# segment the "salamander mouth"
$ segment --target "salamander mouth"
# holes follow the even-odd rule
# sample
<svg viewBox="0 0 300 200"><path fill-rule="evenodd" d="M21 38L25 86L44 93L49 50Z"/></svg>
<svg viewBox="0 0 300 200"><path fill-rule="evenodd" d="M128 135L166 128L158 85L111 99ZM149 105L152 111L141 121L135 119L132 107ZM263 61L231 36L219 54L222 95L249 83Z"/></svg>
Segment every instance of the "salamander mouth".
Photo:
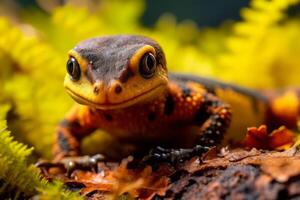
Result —
<svg viewBox="0 0 300 200"><path fill-rule="evenodd" d="M121 102L113 103L109 102L101 103L95 102L81 96L70 89L71 88L66 87L67 92L68 92L73 99L77 102L81 104L87 105L100 109L104 110L115 109L121 108L128 107L142 100L153 97L157 93L165 88L165 84L161 84L159 85L133 97L129 99L125 100Z"/></svg>

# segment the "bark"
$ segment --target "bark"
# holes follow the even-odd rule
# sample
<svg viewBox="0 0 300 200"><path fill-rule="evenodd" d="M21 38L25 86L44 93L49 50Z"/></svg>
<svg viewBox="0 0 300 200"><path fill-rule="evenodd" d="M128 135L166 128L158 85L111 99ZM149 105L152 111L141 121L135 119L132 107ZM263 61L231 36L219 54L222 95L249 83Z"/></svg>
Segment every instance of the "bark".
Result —
<svg viewBox="0 0 300 200"><path fill-rule="evenodd" d="M69 189L80 191L81 194L89 199L116 198L121 196L126 199L133 197L141 199L185 199L189 200L194 199L294 199L300 199L300 153L294 146L288 150L283 152L273 151L269 151L253 149L249 151L241 149L230 150L222 149L219 153L215 149L207 153L201 160L195 157L185 163L174 166L164 163L159 164L157 168L152 170L150 166L135 168L128 168L128 160L123 161L120 165L117 163L110 164L98 163L98 173L92 172L88 170L76 170L70 178L66 177L63 171L48 170L44 171L45 176L49 178L58 178L63 181Z"/></svg>

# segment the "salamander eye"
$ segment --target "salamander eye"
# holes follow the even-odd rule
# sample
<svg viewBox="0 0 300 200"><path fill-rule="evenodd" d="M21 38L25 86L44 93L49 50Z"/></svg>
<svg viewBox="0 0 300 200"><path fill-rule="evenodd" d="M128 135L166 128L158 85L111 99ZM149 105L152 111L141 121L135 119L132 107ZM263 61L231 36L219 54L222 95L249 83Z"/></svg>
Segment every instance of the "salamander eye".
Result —
<svg viewBox="0 0 300 200"><path fill-rule="evenodd" d="M156 69L156 60L153 54L151 53L146 53L142 58L140 63L139 66L139 71L141 75L145 78L151 78L153 76Z"/></svg>
<svg viewBox="0 0 300 200"><path fill-rule="evenodd" d="M70 76L72 80L76 81L79 80L81 73L80 67L78 62L77 61L74 57L70 57L70 58L67 63L67 71Z"/></svg>

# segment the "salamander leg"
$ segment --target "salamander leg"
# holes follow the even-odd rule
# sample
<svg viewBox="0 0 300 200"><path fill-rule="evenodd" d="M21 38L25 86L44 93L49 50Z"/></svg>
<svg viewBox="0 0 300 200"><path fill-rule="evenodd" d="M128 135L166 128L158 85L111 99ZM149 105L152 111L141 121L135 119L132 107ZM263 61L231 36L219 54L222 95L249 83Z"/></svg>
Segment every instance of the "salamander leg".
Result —
<svg viewBox="0 0 300 200"><path fill-rule="evenodd" d="M185 160L189 159L194 156L201 155L209 150L209 148L215 146L220 143L223 138L223 136L227 129L230 123L231 115L231 111L229 105L223 102L215 96L211 94L206 94L202 103L195 117L195 124L200 126L199 132L197 135L197 144L194 148L188 149L165 149L161 147L158 147L150 151L149 155L145 156L143 160L144 163L169 162L172 163L181 162Z"/></svg>
<svg viewBox="0 0 300 200"><path fill-rule="evenodd" d="M93 123L89 120L91 115L89 107L83 106L74 106L71 110L67 115L64 120L62 120L57 128L56 135L56 141L54 147L54 151L55 157L53 162L40 162L36 165L39 167L49 168L54 167L64 168L69 175L76 169L91 169L95 171L97 168L97 162L104 160L104 155L86 156L80 156L80 144L82 139L87 136L91 134L96 128Z"/></svg>
<svg viewBox="0 0 300 200"><path fill-rule="evenodd" d="M196 145L194 148L186 149L167 149L160 147L159 146L151 150L148 155L143 158L142 162L146 164L154 164L157 162L168 162L173 164L177 163L182 162L192 157L201 155L206 152L210 149L209 147L205 147L200 145Z"/></svg>

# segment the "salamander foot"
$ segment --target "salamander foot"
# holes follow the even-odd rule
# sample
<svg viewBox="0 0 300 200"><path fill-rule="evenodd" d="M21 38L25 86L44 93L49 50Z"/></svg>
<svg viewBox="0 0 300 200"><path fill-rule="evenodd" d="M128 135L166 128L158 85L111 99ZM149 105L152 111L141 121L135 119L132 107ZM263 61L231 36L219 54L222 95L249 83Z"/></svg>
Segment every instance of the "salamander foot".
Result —
<svg viewBox="0 0 300 200"><path fill-rule="evenodd" d="M147 164L155 164L159 162L167 162L173 164L179 163L184 161L195 156L200 156L204 153L208 151L210 148L199 145L197 145L193 148L187 149L167 149L159 146L151 150L150 150L149 154L142 159L142 163Z"/></svg>

